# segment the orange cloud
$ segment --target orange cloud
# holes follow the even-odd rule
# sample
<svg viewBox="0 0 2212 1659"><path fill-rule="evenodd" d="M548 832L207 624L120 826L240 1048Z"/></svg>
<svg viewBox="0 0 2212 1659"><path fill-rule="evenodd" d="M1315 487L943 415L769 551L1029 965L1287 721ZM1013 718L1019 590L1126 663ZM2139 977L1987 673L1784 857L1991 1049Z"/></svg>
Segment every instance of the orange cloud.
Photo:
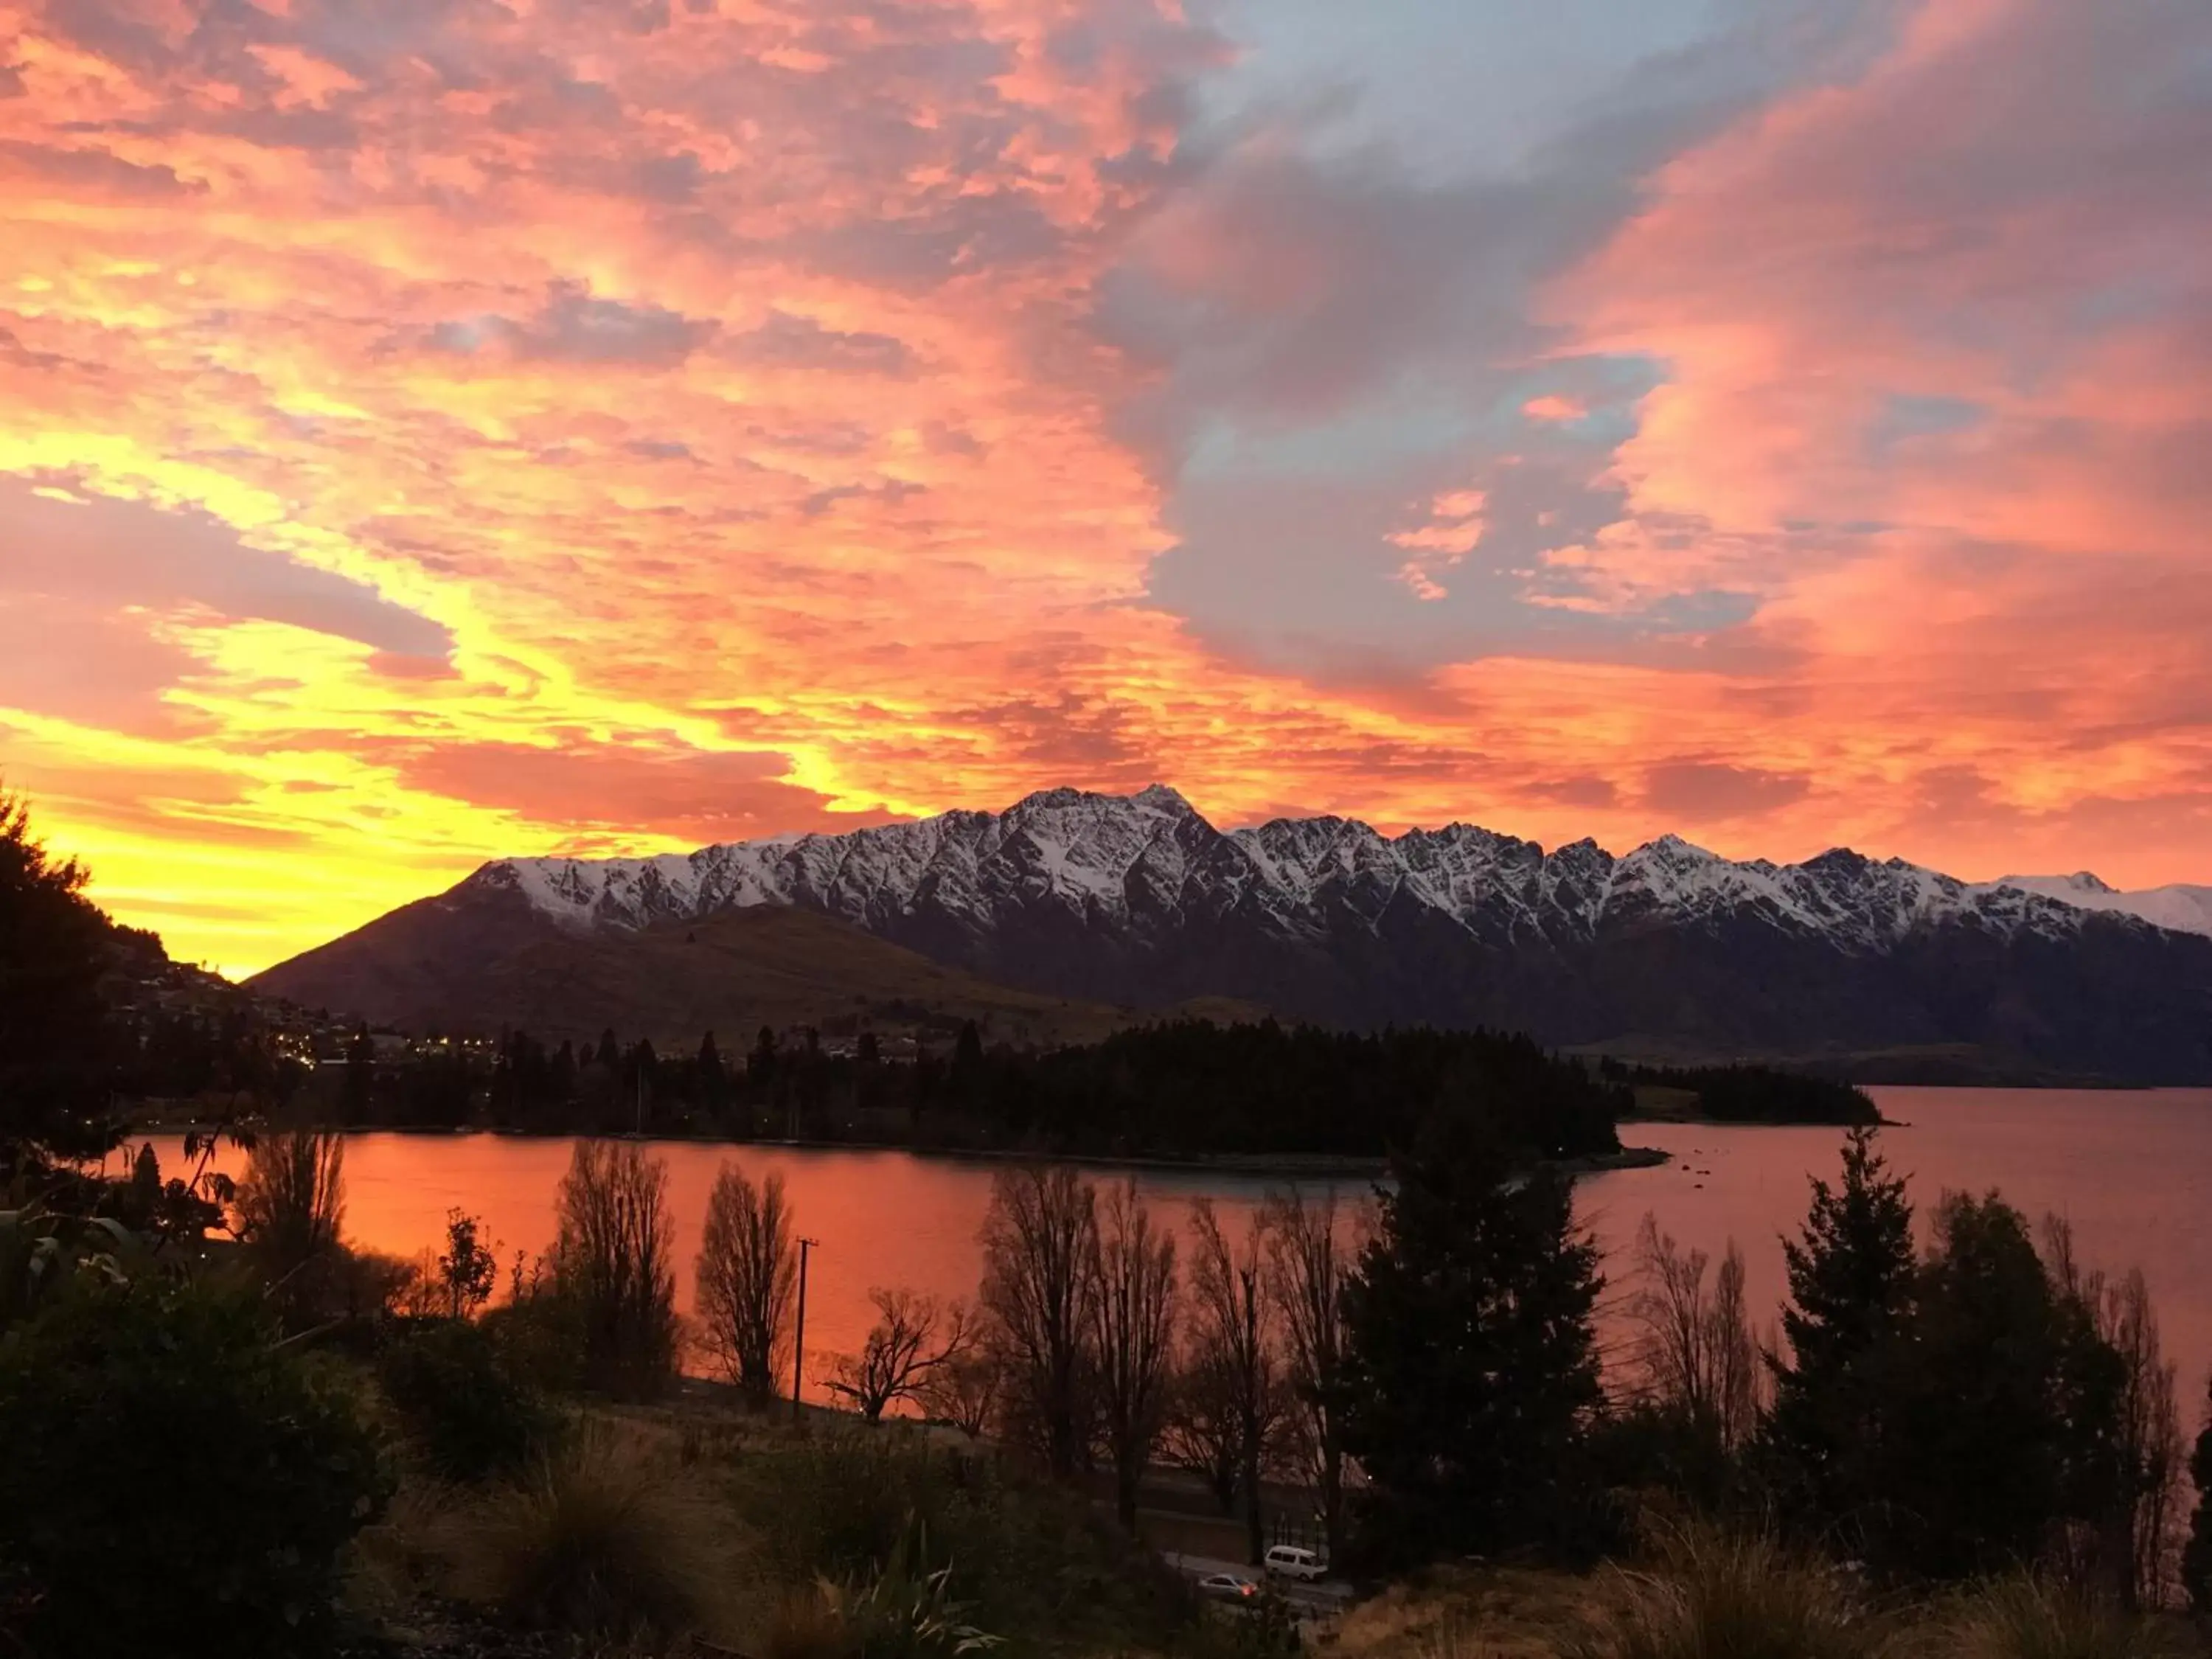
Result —
<svg viewBox="0 0 2212 1659"><path fill-rule="evenodd" d="M1522 412L1532 420L1551 422L1573 422L1584 418L1589 412L1586 404L1580 399L1556 394L1547 394L1527 400L1522 406Z"/></svg>
<svg viewBox="0 0 2212 1659"><path fill-rule="evenodd" d="M1411 352L1448 282L1431 275L1403 316L1358 301L1428 246L1395 225L1379 260L1260 153L1227 220L1192 193L1180 150L1189 89L1226 48L1175 6L1013 0L804 7L577 9L237 8L209 30L194 3L0 6L19 94L0 105L0 765L99 873L101 897L191 957L257 968L509 852L645 849L1004 801L1045 782L1123 787L1166 777L1225 823L1291 810L1358 812L1388 826L1472 817L1552 840L1694 830L1729 851L1795 856L1844 838L1962 868L2096 863L2115 881L2203 878L2212 787L2201 566L2202 289L2054 333L2051 318L2145 269L2211 269L2181 160L2137 201L2060 165L2062 128L2184 155L2185 109L2115 115L2063 76L2086 61L2121 82L2140 67L2045 7L1940 4L1858 80L1788 95L1671 161L1610 238L1581 237L1508 350L1616 355L1667 366L1601 472L1613 521L1547 553L1485 565L1499 525L1558 516L1515 496L1499 454L1397 488L1359 590L1429 616L1415 671L1384 650L1247 660L1164 605L1154 562L1180 535L1163 387L1236 355L1203 325L1228 298L1291 331L1295 362L1253 383L1303 410L1387 377L1358 354ZM1104 325L1134 250L1190 292L1165 345ZM1521 587L1547 623L1478 634L1451 605L1481 605L1480 577ZM1707 624L1577 633L1713 592L1741 608ZM1540 428L1589 424L1598 399L1555 393L1516 404ZM1268 584L1313 577L1255 519L1251 559ZM1993 168L1995 204L1943 198L1949 160ZM2055 123L2003 100L2057 98Z"/></svg>

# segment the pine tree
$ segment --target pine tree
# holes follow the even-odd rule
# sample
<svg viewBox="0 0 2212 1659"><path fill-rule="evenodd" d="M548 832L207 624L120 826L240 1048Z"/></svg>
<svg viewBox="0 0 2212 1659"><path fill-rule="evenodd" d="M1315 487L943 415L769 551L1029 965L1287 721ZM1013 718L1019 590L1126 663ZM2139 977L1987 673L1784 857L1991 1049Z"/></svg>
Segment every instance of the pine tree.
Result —
<svg viewBox="0 0 2212 1659"><path fill-rule="evenodd" d="M728 1094L728 1075L720 1054L714 1033L710 1029L703 1036L696 1063L697 1102L710 1114L720 1114L726 1103Z"/></svg>
<svg viewBox="0 0 2212 1659"><path fill-rule="evenodd" d="M1342 1380L1333 1392L1347 1454L1358 1459L1372 1482L1353 1528L1354 1553L1382 1563L1562 1540L1590 1495L1583 1479L1586 1430L1601 1394L1591 1315L1600 1286L1597 1248L1576 1227L1567 1177L1551 1170L1522 1171L1479 1115L1457 1115L1433 1121L1411 1155L1393 1157L1395 1190L1382 1194L1381 1226L1344 1291L1348 1350Z"/></svg>
<svg viewBox="0 0 2212 1659"><path fill-rule="evenodd" d="M1911 1206L1904 1177L1891 1176L1871 1128L1854 1128L1845 1140L1841 1187L1814 1178L1811 1207L1802 1239L1784 1242L1790 1299L1781 1317L1790 1356L1770 1356L1776 1389L1766 1444L1780 1481L1794 1504L1818 1522L1833 1521L1866 1500L1869 1474L1865 1463L1877 1438L1881 1393L1873 1375L1876 1353L1910 1308L1915 1270Z"/></svg>
<svg viewBox="0 0 2212 1659"><path fill-rule="evenodd" d="M1869 1541L1892 1570L1939 1578L1963 1578L2033 1563L2063 1522L2094 1522L2107 1492L2123 1372L2118 1355L2100 1339L2087 1312L2054 1285L2021 1215L1993 1192L1981 1200L1953 1193L1943 1200L1900 1340L1876 1360L1884 1415L1873 1449L1878 1526Z"/></svg>
<svg viewBox="0 0 2212 1659"><path fill-rule="evenodd" d="M160 1206L163 1190L158 1157L153 1144L149 1141L142 1145L133 1161L129 1201L137 1225L147 1225Z"/></svg>

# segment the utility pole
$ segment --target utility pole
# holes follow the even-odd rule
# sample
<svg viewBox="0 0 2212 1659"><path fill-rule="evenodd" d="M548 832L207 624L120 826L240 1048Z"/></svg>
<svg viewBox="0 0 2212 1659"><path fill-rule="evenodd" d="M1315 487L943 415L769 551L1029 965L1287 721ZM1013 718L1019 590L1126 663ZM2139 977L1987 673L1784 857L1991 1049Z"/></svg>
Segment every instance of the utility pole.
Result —
<svg viewBox="0 0 2212 1659"><path fill-rule="evenodd" d="M811 1249L817 1246L820 1241L802 1237L798 1241L800 1250L794 1338L793 1410L795 1420L803 1418L803 1376L804 1337L808 1260Z"/></svg>

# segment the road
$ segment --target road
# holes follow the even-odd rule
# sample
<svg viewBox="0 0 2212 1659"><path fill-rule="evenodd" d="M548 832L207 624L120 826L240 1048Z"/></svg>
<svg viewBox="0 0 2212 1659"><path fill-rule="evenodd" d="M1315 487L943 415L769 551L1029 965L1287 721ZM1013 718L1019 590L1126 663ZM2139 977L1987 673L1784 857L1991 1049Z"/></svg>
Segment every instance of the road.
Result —
<svg viewBox="0 0 2212 1659"><path fill-rule="evenodd" d="M1260 1570L1242 1562L1173 1552L1163 1552L1164 1559L1191 1581L1218 1574L1230 1574L1272 1589L1307 1618L1331 1616L1343 1610L1354 1595L1351 1584L1335 1579L1310 1582L1268 1577Z"/></svg>

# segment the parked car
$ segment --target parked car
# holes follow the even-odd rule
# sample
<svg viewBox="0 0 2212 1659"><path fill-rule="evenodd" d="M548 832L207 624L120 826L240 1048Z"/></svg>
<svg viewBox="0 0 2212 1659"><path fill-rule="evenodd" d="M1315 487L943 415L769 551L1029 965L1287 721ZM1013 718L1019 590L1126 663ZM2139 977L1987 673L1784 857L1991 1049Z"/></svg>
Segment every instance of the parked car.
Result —
<svg viewBox="0 0 2212 1659"><path fill-rule="evenodd" d="M1205 1577L1198 1581L1196 1588L1201 1597L1232 1602L1240 1602L1256 1597L1257 1587L1252 1583L1231 1574L1220 1573Z"/></svg>
<svg viewBox="0 0 2212 1659"><path fill-rule="evenodd" d="M1279 1545L1268 1548L1264 1558L1265 1571L1271 1576L1305 1582L1317 1582L1325 1577L1327 1568L1316 1551L1298 1547Z"/></svg>

